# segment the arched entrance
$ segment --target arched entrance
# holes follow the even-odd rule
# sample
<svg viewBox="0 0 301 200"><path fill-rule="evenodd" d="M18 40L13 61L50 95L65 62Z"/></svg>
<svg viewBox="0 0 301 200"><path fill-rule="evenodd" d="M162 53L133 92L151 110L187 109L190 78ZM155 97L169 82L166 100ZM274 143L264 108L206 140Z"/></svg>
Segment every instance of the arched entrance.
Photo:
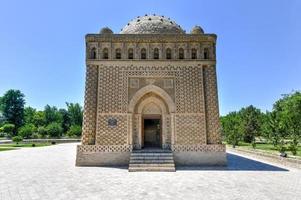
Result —
<svg viewBox="0 0 301 200"><path fill-rule="evenodd" d="M158 147L166 149L170 148L172 142L173 128L173 120L174 104L171 98L165 91L158 87L153 85L150 85L143 88L136 92L129 104L129 111L133 114L132 135L133 145L135 149L139 149L149 147Z"/></svg>

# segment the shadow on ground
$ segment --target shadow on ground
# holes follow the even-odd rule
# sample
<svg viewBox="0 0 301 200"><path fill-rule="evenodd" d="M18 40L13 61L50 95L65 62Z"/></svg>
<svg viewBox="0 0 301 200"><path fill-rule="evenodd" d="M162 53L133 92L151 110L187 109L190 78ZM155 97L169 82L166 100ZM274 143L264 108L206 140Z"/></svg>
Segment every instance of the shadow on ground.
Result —
<svg viewBox="0 0 301 200"><path fill-rule="evenodd" d="M215 167L211 166L206 167L206 166L182 167L176 167L176 170L207 170L236 171L290 171L286 169L278 167L273 165L258 161L247 158L229 153L227 153L227 162L228 162L227 166L219 166Z"/></svg>

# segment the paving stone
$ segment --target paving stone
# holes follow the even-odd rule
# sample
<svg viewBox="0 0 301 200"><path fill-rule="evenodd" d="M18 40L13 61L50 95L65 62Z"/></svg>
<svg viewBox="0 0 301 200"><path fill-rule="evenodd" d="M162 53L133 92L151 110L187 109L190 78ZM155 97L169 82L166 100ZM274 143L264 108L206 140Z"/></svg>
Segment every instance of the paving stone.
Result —
<svg viewBox="0 0 301 200"><path fill-rule="evenodd" d="M93 199L194 199L237 199L241 200L252 199L258 199L262 200L271 199L292 199L296 200L300 199L301 193L301 170L290 168L284 168L283 166L255 160L235 154L228 154L228 167L194 167L187 168L183 167L179 167L175 173L157 172L149 172L129 173L127 167L112 168L106 167L75 167L75 162L76 144L61 144L47 147L25 148L18 150L0 152L0 200L39 199Z"/></svg>

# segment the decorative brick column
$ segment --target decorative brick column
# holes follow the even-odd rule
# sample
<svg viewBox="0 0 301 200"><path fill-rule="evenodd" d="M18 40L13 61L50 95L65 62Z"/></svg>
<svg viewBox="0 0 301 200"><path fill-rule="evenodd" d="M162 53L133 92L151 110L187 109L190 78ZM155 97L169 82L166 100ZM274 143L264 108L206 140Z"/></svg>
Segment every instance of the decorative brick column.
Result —
<svg viewBox="0 0 301 200"><path fill-rule="evenodd" d="M203 71L204 88L205 98L205 106L206 118L207 140L207 144L220 144L221 142L221 130L219 118L218 96L217 89L217 84L216 67L215 65L212 65L208 66L204 66Z"/></svg>
<svg viewBox="0 0 301 200"><path fill-rule="evenodd" d="M82 138L82 144L87 145L94 145L95 143L96 125L97 109L98 81L98 66L96 65L87 65L86 70L85 96L84 107L83 119Z"/></svg>

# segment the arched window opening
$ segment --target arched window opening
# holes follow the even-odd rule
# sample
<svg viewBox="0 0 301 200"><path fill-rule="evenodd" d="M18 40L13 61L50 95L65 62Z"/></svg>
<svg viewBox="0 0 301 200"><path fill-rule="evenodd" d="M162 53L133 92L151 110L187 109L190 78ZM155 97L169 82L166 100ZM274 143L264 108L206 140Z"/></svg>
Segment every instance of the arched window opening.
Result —
<svg viewBox="0 0 301 200"><path fill-rule="evenodd" d="M121 49L119 48L115 50L115 54L117 55L115 55L116 59L121 59Z"/></svg>
<svg viewBox="0 0 301 200"><path fill-rule="evenodd" d="M157 48L154 49L154 54L153 58L155 59L159 59L159 49Z"/></svg>
<svg viewBox="0 0 301 200"><path fill-rule="evenodd" d="M204 50L204 59L209 59L209 50L210 49L206 48Z"/></svg>
<svg viewBox="0 0 301 200"><path fill-rule="evenodd" d="M197 50L193 48L191 51L191 59L197 59Z"/></svg>
<svg viewBox="0 0 301 200"><path fill-rule="evenodd" d="M184 50L185 49L181 48L179 50L179 59L184 59Z"/></svg>
<svg viewBox="0 0 301 200"><path fill-rule="evenodd" d="M131 48L129 49L128 50L128 59L133 59L134 57L133 49Z"/></svg>
<svg viewBox="0 0 301 200"><path fill-rule="evenodd" d="M146 50L147 49L143 48L141 50L141 59L146 59Z"/></svg>
<svg viewBox="0 0 301 200"><path fill-rule="evenodd" d="M108 48L104 48L103 51L103 56L102 54L103 59L108 59Z"/></svg>
<svg viewBox="0 0 301 200"><path fill-rule="evenodd" d="M94 46L91 50L90 55L90 59L96 59L96 49Z"/></svg>
<svg viewBox="0 0 301 200"><path fill-rule="evenodd" d="M171 50L172 49L168 48L166 50L166 59L171 59L172 55L171 54Z"/></svg>

